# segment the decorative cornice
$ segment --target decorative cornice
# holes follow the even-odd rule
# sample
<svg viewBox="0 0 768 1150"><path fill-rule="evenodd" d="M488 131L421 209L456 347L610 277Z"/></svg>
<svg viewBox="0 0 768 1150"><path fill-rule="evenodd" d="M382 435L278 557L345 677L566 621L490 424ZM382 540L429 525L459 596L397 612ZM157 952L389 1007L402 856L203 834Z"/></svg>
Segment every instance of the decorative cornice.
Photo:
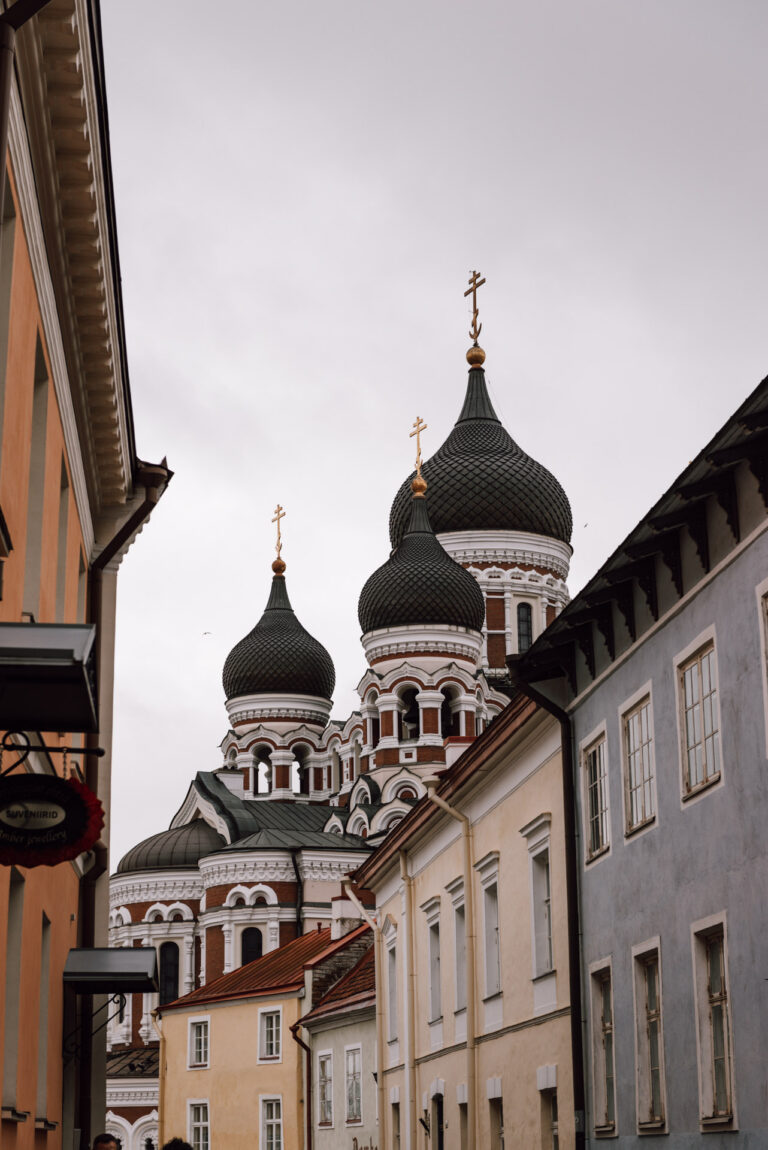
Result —
<svg viewBox="0 0 768 1150"><path fill-rule="evenodd" d="M368 663L385 658L408 657L437 657L462 658L476 665L482 648L482 636L478 633L460 627L422 626L417 629L410 627L385 628L367 633L361 640Z"/></svg>
<svg viewBox="0 0 768 1150"><path fill-rule="evenodd" d="M266 856L253 857L252 853L244 849L243 854L235 857L224 859L220 856L201 861L200 870L203 883L206 888L246 882L296 882L296 877L290 857Z"/></svg>
<svg viewBox="0 0 768 1150"><path fill-rule="evenodd" d="M565 580L568 575L572 550L568 544L555 539L529 533L508 531L488 532L463 531L438 534L439 541L452 558L463 565L468 565L474 562L490 562L527 565L546 568Z"/></svg>
<svg viewBox="0 0 768 1150"><path fill-rule="evenodd" d="M236 697L226 701L226 709L232 725L240 725L247 722L255 724L296 723L310 723L326 727L333 703L321 697L298 695L259 694Z"/></svg>
<svg viewBox="0 0 768 1150"><path fill-rule="evenodd" d="M188 872L182 875L159 871L147 873L141 877L132 874L112 876L110 880L110 909L115 910L124 905L128 906L133 903L153 903L157 901L198 900L203 896L203 883L198 872Z"/></svg>
<svg viewBox="0 0 768 1150"><path fill-rule="evenodd" d="M140 1085L131 1085L128 1079L113 1079L107 1078L106 1093L107 1108L112 1109L116 1107L146 1105L157 1107L159 1103L159 1079L144 1079Z"/></svg>

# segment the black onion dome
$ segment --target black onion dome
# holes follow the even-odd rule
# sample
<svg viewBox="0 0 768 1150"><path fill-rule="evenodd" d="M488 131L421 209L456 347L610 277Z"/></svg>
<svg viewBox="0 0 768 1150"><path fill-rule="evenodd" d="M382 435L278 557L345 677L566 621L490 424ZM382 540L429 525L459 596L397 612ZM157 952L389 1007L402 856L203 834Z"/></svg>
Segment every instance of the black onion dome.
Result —
<svg viewBox="0 0 768 1150"><path fill-rule="evenodd" d="M461 626L478 632L482 630L484 615L484 598L478 584L472 575L452 559L438 541L431 526L425 498L412 497L410 509L410 521L402 540L387 562L375 571L366 582L359 598L358 611L360 625L364 634L384 627L431 625Z"/></svg>
<svg viewBox="0 0 768 1150"><path fill-rule="evenodd" d="M466 398L458 420L445 442L423 466L422 473L429 486L431 523L436 534L459 531L517 530L550 537L569 543L572 530L572 516L568 498L556 478L542 465L522 451L504 428L496 415L487 392L483 368L470 369ZM399 544L408 524L411 476L401 486L393 503L390 516L390 536L393 548Z"/></svg>
<svg viewBox="0 0 768 1150"><path fill-rule="evenodd" d="M222 680L227 700L251 694L293 694L315 696L330 700L335 686L335 670L331 657L323 646L306 631L294 614L288 596L284 576L277 574L273 577L270 597L263 615L252 631L231 650L224 664Z"/></svg>
<svg viewBox="0 0 768 1150"><path fill-rule="evenodd" d="M189 823L157 834L141 842L128 851L118 864L117 873L122 874L152 869L172 869L196 867L200 858L226 847L226 839L204 820L198 817Z"/></svg>

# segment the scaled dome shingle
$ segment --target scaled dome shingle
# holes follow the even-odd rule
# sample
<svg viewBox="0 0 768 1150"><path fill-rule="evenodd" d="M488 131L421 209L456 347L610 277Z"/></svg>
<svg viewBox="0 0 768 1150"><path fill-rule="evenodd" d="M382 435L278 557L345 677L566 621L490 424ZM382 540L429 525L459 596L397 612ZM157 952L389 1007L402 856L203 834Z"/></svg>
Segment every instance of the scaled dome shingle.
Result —
<svg viewBox="0 0 768 1150"><path fill-rule="evenodd" d="M142 841L126 853L117 866L117 873L121 874L152 869L170 869L196 867L200 858L223 848L226 844L226 839L202 818L197 818L189 823L161 832Z"/></svg>
<svg viewBox="0 0 768 1150"><path fill-rule="evenodd" d="M572 517L569 501L559 482L545 467L522 451L498 420L487 392L483 368L472 368L469 373L468 389L462 411L448 438L433 456L423 464L422 473L429 486L430 518L435 534L462 531L521 531L551 537L569 544L572 530ZM403 483L394 499L390 516L390 537L393 548L399 544L408 525L411 476Z"/></svg>
<svg viewBox="0 0 768 1150"><path fill-rule="evenodd" d="M254 628L231 650L224 664L222 681L227 700L248 695L267 694L297 694L331 699L335 683L335 669L330 655L322 645L306 631L294 614L288 597L284 575L274 575L270 597L263 615Z"/></svg>
<svg viewBox="0 0 768 1150"><path fill-rule="evenodd" d="M359 623L364 634L386 627L431 625L458 626L481 632L485 613L483 593L473 576L451 558L436 538L431 526L425 498L414 497L411 502L408 528L399 545L387 561L369 577L360 595L358 607Z"/></svg>

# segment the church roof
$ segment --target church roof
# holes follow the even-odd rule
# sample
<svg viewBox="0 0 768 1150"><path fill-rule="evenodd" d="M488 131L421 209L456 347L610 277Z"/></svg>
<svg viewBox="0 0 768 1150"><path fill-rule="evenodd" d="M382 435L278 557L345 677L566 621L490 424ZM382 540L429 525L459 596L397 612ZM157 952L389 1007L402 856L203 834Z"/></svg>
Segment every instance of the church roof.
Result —
<svg viewBox="0 0 768 1150"><path fill-rule="evenodd" d="M225 839L202 818L196 818L189 823L161 832L142 841L126 853L118 864L117 873L122 874L143 870L196 868L200 858L221 849L226 843Z"/></svg>
<svg viewBox="0 0 768 1150"><path fill-rule="evenodd" d="M364 634L386 627L431 625L458 626L481 632L484 618L484 597L474 577L451 558L436 538L431 525L425 498L421 495L413 495L409 508L410 518L405 532L389 559L369 577L360 595L358 607L359 623Z"/></svg>
<svg viewBox="0 0 768 1150"><path fill-rule="evenodd" d="M297 694L331 699L335 683L335 669L329 653L301 624L294 613L288 596L284 574L274 574L270 596L262 617L252 630L231 650L224 664L222 680L227 700L252 694Z"/></svg>
<svg viewBox="0 0 768 1150"><path fill-rule="evenodd" d="M275 829L263 829L223 848L227 851L314 849L367 851L365 840L355 835L340 835L336 833L314 830L300 829L291 831Z"/></svg>
<svg viewBox="0 0 768 1150"><path fill-rule="evenodd" d="M422 473L429 486L430 516L433 528L438 535L449 532L514 530L546 536L570 543L572 519L569 501L557 479L541 464L526 454L510 436L499 421L488 395L483 367L472 367L470 372L464 405L453 430L438 451L423 464ZM411 476L403 482L394 500L390 515L390 536L393 548L401 543L408 526Z"/></svg>

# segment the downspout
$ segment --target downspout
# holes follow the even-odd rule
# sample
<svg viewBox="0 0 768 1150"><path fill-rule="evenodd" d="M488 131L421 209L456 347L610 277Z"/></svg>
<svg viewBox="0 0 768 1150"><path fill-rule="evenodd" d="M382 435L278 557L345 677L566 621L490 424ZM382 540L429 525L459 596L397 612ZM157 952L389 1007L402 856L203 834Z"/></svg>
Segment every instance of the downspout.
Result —
<svg viewBox="0 0 768 1150"><path fill-rule="evenodd" d="M305 1150L312 1150L313 1140L312 1111L312 1089L313 1085L312 1074L312 1053L310 1047L298 1036L298 1031L303 1026L300 1019L289 1027L292 1035L296 1042L305 1052L306 1076L305 1101L305 1115L306 1127ZM162 1137L159 1142L162 1146Z"/></svg>
<svg viewBox="0 0 768 1150"><path fill-rule="evenodd" d="M353 888L351 879L347 876L342 879L342 888L347 898L351 901L362 918L373 931L374 939L376 982L377 991L376 996L377 1070L377 1091L380 1139L382 1146L384 1145L384 1129L386 1100L384 1078L385 1060L384 1049L385 1045L384 1030L384 1008L381 990L384 984L383 943L381 931L377 919L371 916L359 899Z"/></svg>
<svg viewBox="0 0 768 1150"><path fill-rule="evenodd" d="M406 1150L416 1150L417 1124L416 1076L415 1057L415 975L413 933L413 907L412 878L408 875L407 860L407 852L401 849L399 853L400 873L404 894L404 923L406 931L405 948L405 958L406 974L404 991L407 1050L406 1081L408 1093L408 1103L407 1126L408 1138Z"/></svg>
<svg viewBox="0 0 768 1150"><path fill-rule="evenodd" d="M563 768L564 838L567 900L569 980L575 1135L575 1149L580 1150L586 1146L584 1055L586 1032L586 1020L583 1016L583 1001L581 977L581 931L580 927L576 814L574 779L573 737L570 719L566 711L542 694L535 688L517 676L515 664L510 659L509 666L514 686L524 695L550 714L560 723Z"/></svg>
<svg viewBox="0 0 768 1150"><path fill-rule="evenodd" d="M475 969L476 937L472 872L472 830L469 818L453 807L435 792L437 780L426 780L427 798L438 807L461 824L463 852L465 926L466 1018L467 1029L466 1042L467 1106L467 1127L470 1134L470 1145L480 1146L479 1130L477 1126L479 1109L476 1103L476 1034Z"/></svg>
<svg viewBox="0 0 768 1150"><path fill-rule="evenodd" d="M164 1145L164 1112L166 1040L160 1022L160 1012L156 1009L151 1012L151 1019L155 1030L159 1038L158 1097L158 1146Z"/></svg>
<svg viewBox="0 0 768 1150"><path fill-rule="evenodd" d="M296 938L300 937L303 934L302 927L303 882L300 872L297 859L298 852L300 848L292 848L290 852L297 885L295 918L296 924Z"/></svg>

